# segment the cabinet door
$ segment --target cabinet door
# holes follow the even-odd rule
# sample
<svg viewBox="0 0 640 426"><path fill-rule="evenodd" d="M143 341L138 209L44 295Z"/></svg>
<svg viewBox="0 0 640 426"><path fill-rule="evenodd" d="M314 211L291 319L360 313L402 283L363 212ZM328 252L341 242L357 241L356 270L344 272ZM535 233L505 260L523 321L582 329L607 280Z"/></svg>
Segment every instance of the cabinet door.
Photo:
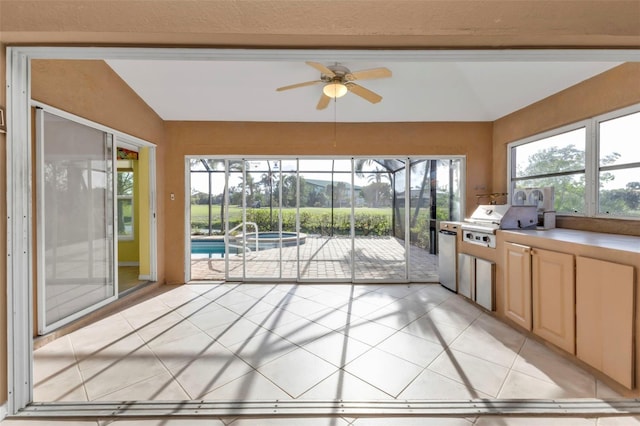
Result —
<svg viewBox="0 0 640 426"><path fill-rule="evenodd" d="M462 253L458 253L458 293L468 298L473 299L475 298L475 258L470 255Z"/></svg>
<svg viewBox="0 0 640 426"><path fill-rule="evenodd" d="M528 330L532 330L531 286L531 265L530 248L522 245L505 242L505 275L504 279L505 285L505 316L524 328Z"/></svg>
<svg viewBox="0 0 640 426"><path fill-rule="evenodd" d="M601 371L630 389L634 387L633 362L633 332L635 308L634 267L578 256L576 260L576 309L577 357Z"/></svg>
<svg viewBox="0 0 640 426"><path fill-rule="evenodd" d="M575 355L575 288L574 255L539 249L532 249L532 282L533 332L548 341L570 353Z"/></svg>
<svg viewBox="0 0 640 426"><path fill-rule="evenodd" d="M482 259L476 258L476 275L475 298L476 303L488 310L492 312L495 308L495 278L494 280L495 272L495 263Z"/></svg>

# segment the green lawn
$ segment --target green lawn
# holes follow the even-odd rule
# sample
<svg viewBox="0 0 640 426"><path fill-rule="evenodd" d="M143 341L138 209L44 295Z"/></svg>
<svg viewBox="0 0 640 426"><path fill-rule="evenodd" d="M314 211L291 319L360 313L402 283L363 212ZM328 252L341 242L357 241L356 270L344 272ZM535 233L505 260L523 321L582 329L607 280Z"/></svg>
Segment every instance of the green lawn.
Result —
<svg viewBox="0 0 640 426"><path fill-rule="evenodd" d="M300 209L300 229L303 233L325 235L350 235L352 227L350 219L351 209L346 207L332 209L328 207L322 208L305 207ZM353 228L356 235L373 236L387 236L399 232L405 235L402 226L395 223L396 229L393 229L393 212L390 207L378 208L356 207ZM260 230L267 230L278 229L278 208L274 208L272 215L268 207L247 209L247 221L256 223ZM428 245L429 209L421 209L417 219L411 226L412 241L424 248ZM209 225L208 205L191 205L191 234L200 234L206 231ZM296 229L296 208L283 208L282 223L282 230L289 231ZM220 233L223 227L220 218L220 205L214 205L212 209L211 226L215 233ZM234 227L242 222L242 208L234 205L229 207L229 217L230 227ZM404 209L399 209L399 215L404 214Z"/></svg>
<svg viewBox="0 0 640 426"><path fill-rule="evenodd" d="M341 233L350 233L350 221L351 209L346 207L333 209L333 217L331 208L300 208L300 228L302 232L323 234L336 232ZM357 207L355 211L355 225L356 233L367 235L388 235L391 230L391 222L392 210L388 208L373 208ZM270 211L269 207L247 209L247 221L257 223L260 229L272 229L278 226L278 211L277 207ZM209 227L208 206L204 205L191 205L192 216L191 220L192 232L197 233ZM283 208L282 223L283 230L292 230L296 228L296 208ZM233 227L242 222L242 209L238 206L229 206L229 218L230 226ZM211 228L219 233L222 228L220 217L220 205L212 207Z"/></svg>

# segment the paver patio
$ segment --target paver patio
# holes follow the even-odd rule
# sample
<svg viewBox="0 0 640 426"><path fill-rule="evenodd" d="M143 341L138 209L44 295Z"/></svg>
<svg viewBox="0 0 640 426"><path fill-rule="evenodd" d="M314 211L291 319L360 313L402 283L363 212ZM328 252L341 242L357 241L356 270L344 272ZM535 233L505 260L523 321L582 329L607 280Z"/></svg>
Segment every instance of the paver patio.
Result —
<svg viewBox="0 0 640 426"><path fill-rule="evenodd" d="M372 281L384 280L393 281L401 281L405 279L405 250L403 241L392 237L357 237L353 247L350 237L319 237L307 236L305 243L299 246L300 266L300 279L350 281L352 273L351 250L355 249L355 261L353 267L355 280ZM279 278L295 280L298 276L298 248L294 246L263 250L246 254L246 277L259 279L264 278ZM421 248L410 245L409 258L411 282L438 282L437 256ZM208 257L191 257L191 280L218 280L225 279L225 258ZM229 255L229 280L242 279L245 254Z"/></svg>

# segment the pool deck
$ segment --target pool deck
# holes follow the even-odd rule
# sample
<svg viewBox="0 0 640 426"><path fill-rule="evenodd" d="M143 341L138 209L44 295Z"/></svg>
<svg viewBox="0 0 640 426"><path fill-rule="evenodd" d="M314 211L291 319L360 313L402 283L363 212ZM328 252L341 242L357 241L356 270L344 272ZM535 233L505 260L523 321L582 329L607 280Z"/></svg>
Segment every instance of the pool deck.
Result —
<svg viewBox="0 0 640 426"><path fill-rule="evenodd" d="M350 252L352 247L350 238L312 236L308 235L305 243L299 247L301 260L299 278L303 280L338 280L351 281L352 269ZM393 237L358 237L355 241L355 248L354 280L374 280L403 281L405 276L405 267L404 242ZM229 280L242 280L244 267L246 279L273 279L296 280L298 276L298 247L283 247L279 249L271 249L248 253L245 264L243 255L232 255L229 260ZM437 257L420 248L410 246L410 276L412 282L438 282ZM225 259L194 257L191 260L191 280L225 280Z"/></svg>

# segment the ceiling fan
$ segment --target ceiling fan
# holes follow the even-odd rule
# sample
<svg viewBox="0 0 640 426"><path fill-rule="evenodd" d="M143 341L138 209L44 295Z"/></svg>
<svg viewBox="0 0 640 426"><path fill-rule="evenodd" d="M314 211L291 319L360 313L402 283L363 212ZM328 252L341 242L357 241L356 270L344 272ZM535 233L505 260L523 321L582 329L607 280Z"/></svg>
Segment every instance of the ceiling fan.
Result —
<svg viewBox="0 0 640 426"><path fill-rule="evenodd" d="M320 80L311 81L280 87L275 91L283 91L313 85L320 83L324 83L322 95L315 109L321 110L326 108L332 98L339 98L351 92L374 104L381 101L382 97L376 93L357 84L353 81L359 80L383 78L391 77L392 74L390 70L384 67L360 71L352 72L347 68L338 64L326 66L317 62L307 61L306 64L321 72Z"/></svg>

